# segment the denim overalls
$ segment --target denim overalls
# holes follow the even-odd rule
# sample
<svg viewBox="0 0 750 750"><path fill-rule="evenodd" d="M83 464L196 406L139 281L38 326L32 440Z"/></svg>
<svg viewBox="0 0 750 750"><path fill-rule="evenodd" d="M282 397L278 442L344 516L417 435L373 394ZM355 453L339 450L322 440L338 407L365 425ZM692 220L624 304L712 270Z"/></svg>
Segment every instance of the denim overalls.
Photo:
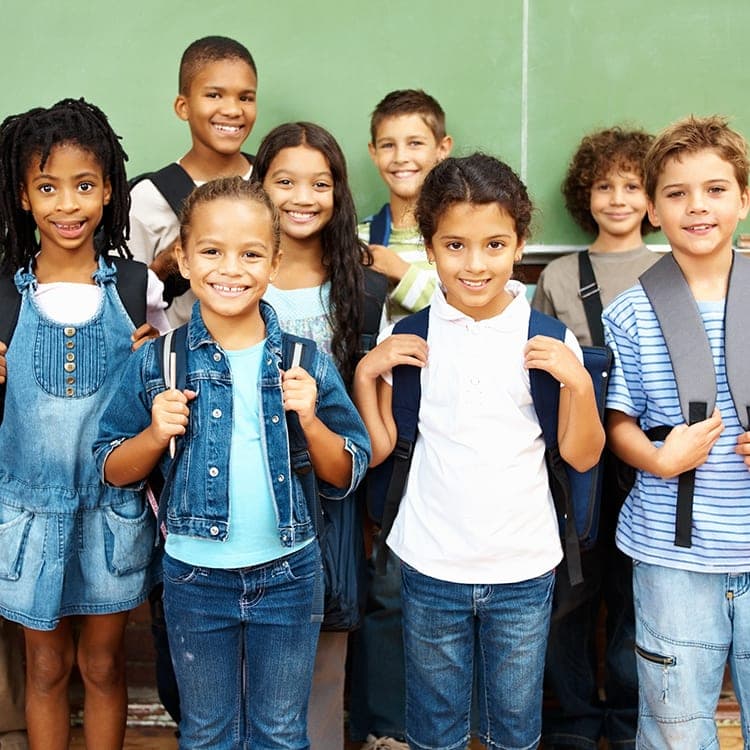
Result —
<svg viewBox="0 0 750 750"><path fill-rule="evenodd" d="M104 293L95 316L79 325L67 325L48 319L35 302L36 279L31 271L19 270L14 279L22 298L18 322L7 356L8 371L4 421L0 427L0 615L34 629L52 630L61 617L77 614L101 614L129 610L144 599L152 583L151 562L154 539L154 519L140 492L103 486L98 475L92 453L100 416L119 381L130 351L133 326L121 302L115 286L116 271L101 260L93 277Z"/></svg>

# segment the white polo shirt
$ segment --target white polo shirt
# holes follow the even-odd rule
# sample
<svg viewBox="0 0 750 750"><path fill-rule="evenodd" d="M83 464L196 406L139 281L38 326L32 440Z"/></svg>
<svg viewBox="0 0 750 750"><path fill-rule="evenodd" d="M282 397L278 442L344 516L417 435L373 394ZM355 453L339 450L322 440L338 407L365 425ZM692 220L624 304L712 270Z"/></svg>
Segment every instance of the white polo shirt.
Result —
<svg viewBox="0 0 750 750"><path fill-rule="evenodd" d="M404 561L427 576L458 583L510 583L534 578L554 568L562 558L558 526L544 462L544 442L531 397L529 377L523 363L523 351L527 340L530 309L522 283L510 280L506 288L515 298L499 316L477 322L448 304L440 288L433 295L428 332L429 360L421 372L421 397L418 434L405 494L387 544ZM580 347L569 330L565 343L582 358Z"/></svg>

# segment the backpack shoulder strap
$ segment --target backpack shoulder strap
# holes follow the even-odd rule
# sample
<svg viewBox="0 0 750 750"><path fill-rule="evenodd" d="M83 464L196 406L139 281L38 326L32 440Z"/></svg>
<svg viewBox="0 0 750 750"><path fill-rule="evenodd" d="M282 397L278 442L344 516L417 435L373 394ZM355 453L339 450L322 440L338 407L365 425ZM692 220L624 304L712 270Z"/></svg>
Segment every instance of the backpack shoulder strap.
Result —
<svg viewBox="0 0 750 750"><path fill-rule="evenodd" d="M387 246L389 241L391 230L391 215L390 206L387 202L376 215L374 215L370 224L369 237L369 244L374 244Z"/></svg>
<svg viewBox="0 0 750 750"><path fill-rule="evenodd" d="M593 346L604 346L604 335L602 319L602 305L600 292L591 261L588 250L578 252L579 280L579 295L582 301Z"/></svg>
<svg viewBox="0 0 750 750"><path fill-rule="evenodd" d="M360 354L363 355L374 348L380 328L384 307L389 289L389 282L386 276L370 268L364 267L364 292L362 316L362 328L360 332Z"/></svg>
<svg viewBox="0 0 750 750"><path fill-rule="evenodd" d="M667 254L641 275L640 282L652 306L666 343L676 382L682 414L688 425L705 419L714 409L716 397L716 375L709 343L695 299L681 270L671 254Z"/></svg>
<svg viewBox="0 0 750 750"><path fill-rule="evenodd" d="M185 200L195 187L195 183L183 167L175 161L147 176L153 183L165 199L174 213L179 216Z"/></svg>
<svg viewBox="0 0 750 750"><path fill-rule="evenodd" d="M750 259L735 251L728 286L725 313L725 363L728 382L738 418L745 431L750 430L750 375L746 345L745 343L747 322L750 318L750 297L747 292L750 288Z"/></svg>
<svg viewBox="0 0 750 750"><path fill-rule="evenodd" d="M0 341L9 346L18 321L22 298L15 286L12 275L2 273L0 277ZM2 383L0 387L0 424L3 418L6 384Z"/></svg>
<svg viewBox="0 0 750 750"><path fill-rule="evenodd" d="M395 520L400 502L405 488L417 434L419 409L421 396L421 369L413 366L401 365L393 368L392 399L392 411L397 430L397 439L393 454L393 468L386 494L381 525L382 530L381 539L386 538ZM394 326L393 334L410 333L427 339L429 320L429 306L420 311L401 320Z"/></svg>
<svg viewBox="0 0 750 750"><path fill-rule="evenodd" d="M117 270L116 287L121 300L128 314L136 328L146 323L147 303L148 269L146 265L138 261L110 256L107 261L113 263Z"/></svg>

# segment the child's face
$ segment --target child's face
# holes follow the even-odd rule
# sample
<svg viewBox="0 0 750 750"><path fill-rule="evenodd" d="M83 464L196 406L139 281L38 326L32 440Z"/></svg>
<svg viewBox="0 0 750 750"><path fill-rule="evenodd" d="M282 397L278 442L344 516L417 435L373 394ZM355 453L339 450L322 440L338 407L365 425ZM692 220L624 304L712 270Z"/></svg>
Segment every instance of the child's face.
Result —
<svg viewBox="0 0 750 750"><path fill-rule="evenodd" d="M427 245L428 258L435 263L448 303L475 320L487 319L499 314L513 299L504 288L513 271L513 263L521 259L524 243L518 239L513 218L496 203L486 204L474 204L464 202L451 205L439 219L434 236Z"/></svg>
<svg viewBox="0 0 750 750"><path fill-rule="evenodd" d="M599 238L623 242L626 247L635 247L641 243L641 225L647 211L647 198L640 174L629 168L616 167L592 184L590 198L590 211L599 229Z"/></svg>
<svg viewBox="0 0 750 750"><path fill-rule="evenodd" d="M267 207L249 199L221 198L199 204L193 209L187 241L183 247L178 247L177 257L182 275L189 280L191 288L200 302L204 320L209 330L230 318L234 324L259 320L259 302L278 267L280 253L274 253L272 218Z"/></svg>
<svg viewBox="0 0 750 750"><path fill-rule="evenodd" d="M291 239L302 241L317 238L333 216L334 206L334 180L328 161L320 151L305 145L281 149L271 162L263 182L263 187L279 210L282 235Z"/></svg>
<svg viewBox="0 0 750 750"><path fill-rule="evenodd" d="M33 157L21 187L21 204L24 209L31 212L39 231L42 252L85 253L94 254L93 236L102 219L104 206L110 202L111 188L109 179L104 176L100 163L92 153L74 144L61 144L52 149L42 171L39 157Z"/></svg>
<svg viewBox="0 0 750 750"><path fill-rule="evenodd" d="M210 63L201 68L191 82L188 94L178 96L174 105L177 115L189 124L194 147L201 147L208 151L224 155L236 154L250 133L256 120L257 77L246 61L235 59L227 59Z"/></svg>
<svg viewBox="0 0 750 750"><path fill-rule="evenodd" d="M449 155L453 141L449 135L438 141L420 114L409 114L389 117L382 120L377 129L375 141L368 146L371 158L392 195L409 202L415 202L427 175L434 166Z"/></svg>
<svg viewBox="0 0 750 750"><path fill-rule="evenodd" d="M732 165L713 150L704 150L693 153L687 153L666 161L658 178L653 201L649 201L649 217L653 225L661 227L675 255L699 257L715 255L731 251L733 235L739 221L747 216L750 203L747 187L738 185Z"/></svg>

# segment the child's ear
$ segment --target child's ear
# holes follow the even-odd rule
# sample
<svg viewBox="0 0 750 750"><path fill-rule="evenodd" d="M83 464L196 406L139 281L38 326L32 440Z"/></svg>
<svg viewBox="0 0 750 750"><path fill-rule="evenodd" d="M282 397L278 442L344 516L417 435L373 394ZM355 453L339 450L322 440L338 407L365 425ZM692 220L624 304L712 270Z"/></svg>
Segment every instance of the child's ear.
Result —
<svg viewBox="0 0 750 750"><path fill-rule="evenodd" d="M376 150L375 146L372 142L368 142L368 151L371 159L375 164L376 156Z"/></svg>
<svg viewBox="0 0 750 750"><path fill-rule="evenodd" d="M523 240L518 243L514 256L514 263L520 262L523 255L524 249L525 251L526 240Z"/></svg>
<svg viewBox="0 0 750 750"><path fill-rule="evenodd" d="M189 107L187 99L184 95L180 94L176 97L174 104L174 110L177 115L181 120L186 121L189 119Z"/></svg>
<svg viewBox="0 0 750 750"><path fill-rule="evenodd" d="M656 211L655 205L652 200L648 199L647 202L647 209L649 221L651 225L657 228L661 226Z"/></svg>
<svg viewBox="0 0 750 750"><path fill-rule="evenodd" d="M103 200L103 205L108 205L111 200L112 191L111 182L107 176L104 183Z"/></svg>
<svg viewBox="0 0 750 750"><path fill-rule="evenodd" d="M739 219L743 220L747 217L750 206L750 187L745 187L741 192L741 205L739 215Z"/></svg>
<svg viewBox="0 0 750 750"><path fill-rule="evenodd" d="M269 283L273 282L278 272L280 265L282 254L281 248L276 253L271 262L271 268L269 276Z"/></svg>
<svg viewBox="0 0 750 750"><path fill-rule="evenodd" d="M181 243L180 244L179 240L175 243L173 251L182 277L188 280L190 279L190 270L187 255L183 250Z"/></svg>
<svg viewBox="0 0 750 750"><path fill-rule="evenodd" d="M30 211L31 207L25 185L21 185L19 190L20 200L22 208L26 211Z"/></svg>
<svg viewBox="0 0 750 750"><path fill-rule="evenodd" d="M452 150L453 144L453 138L449 135L445 135L438 144L437 151L438 158L438 162L440 162L447 158L450 154Z"/></svg>

